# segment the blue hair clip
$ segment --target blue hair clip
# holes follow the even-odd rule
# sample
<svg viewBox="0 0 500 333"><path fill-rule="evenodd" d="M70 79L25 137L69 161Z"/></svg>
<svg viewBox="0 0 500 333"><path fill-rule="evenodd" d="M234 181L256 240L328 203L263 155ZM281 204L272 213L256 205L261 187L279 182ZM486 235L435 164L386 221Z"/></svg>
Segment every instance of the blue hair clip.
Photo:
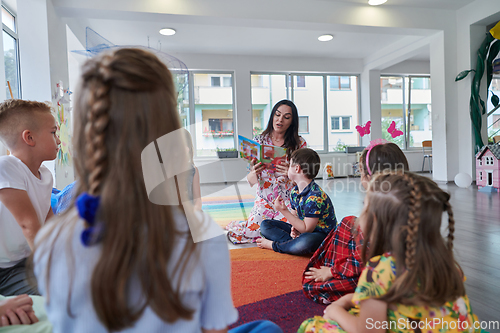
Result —
<svg viewBox="0 0 500 333"><path fill-rule="evenodd" d="M81 235L81 240L84 246L89 246L94 245L100 241L102 237L102 227L101 223L95 224L95 219L96 213L99 207L100 201L100 196L92 196L85 192L78 196L76 201L76 205L79 215L88 223L89 227L84 230Z"/></svg>

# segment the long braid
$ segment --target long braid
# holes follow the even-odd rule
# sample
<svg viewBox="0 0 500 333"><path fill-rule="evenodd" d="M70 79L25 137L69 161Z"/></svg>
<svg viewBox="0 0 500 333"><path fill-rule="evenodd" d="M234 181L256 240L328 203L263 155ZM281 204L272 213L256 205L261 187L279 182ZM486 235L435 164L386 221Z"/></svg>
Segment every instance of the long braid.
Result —
<svg viewBox="0 0 500 333"><path fill-rule="evenodd" d="M109 94L111 87L110 83L111 73L108 61L103 61L96 69L96 75L91 78L90 86L92 84L91 94L89 102L89 111L87 115L87 123L84 131L86 140L86 156L88 156L86 163L86 167L89 172L88 184L89 188L89 195L99 195L101 183L107 167L107 158L108 154L105 143L106 137L106 129L109 123L109 118L110 98Z"/></svg>
<svg viewBox="0 0 500 333"><path fill-rule="evenodd" d="M421 200L421 192L415 188L414 180L406 174L404 174L404 180L408 181L408 185L410 188L410 193L408 211L408 217L407 230L406 243L405 264L407 270L411 270L414 266L416 253L416 247L418 235L418 230L420 222Z"/></svg>
<svg viewBox="0 0 500 333"><path fill-rule="evenodd" d="M455 228L455 223L453 211L450 203L448 200L445 204L445 208L447 212L448 216L448 227L447 246L450 253L453 249L454 234Z"/></svg>

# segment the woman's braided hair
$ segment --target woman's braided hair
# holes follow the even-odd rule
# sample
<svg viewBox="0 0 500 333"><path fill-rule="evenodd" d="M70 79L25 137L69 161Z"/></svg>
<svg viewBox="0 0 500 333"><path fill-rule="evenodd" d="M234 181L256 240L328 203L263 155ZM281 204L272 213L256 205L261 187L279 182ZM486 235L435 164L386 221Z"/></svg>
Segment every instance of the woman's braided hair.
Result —
<svg viewBox="0 0 500 333"><path fill-rule="evenodd" d="M367 196L367 203L360 218L364 220L366 240L361 251L364 262L373 257L388 253L396 260L396 279L386 294L379 298L389 303L397 303L411 305L423 304L432 305L441 305L465 294L462 272L453 255L454 222L453 213L449 201L450 195L442 190L429 178L400 170L398 171L387 171L377 174L371 182ZM441 215L447 210L449 224L446 242L441 233Z"/></svg>

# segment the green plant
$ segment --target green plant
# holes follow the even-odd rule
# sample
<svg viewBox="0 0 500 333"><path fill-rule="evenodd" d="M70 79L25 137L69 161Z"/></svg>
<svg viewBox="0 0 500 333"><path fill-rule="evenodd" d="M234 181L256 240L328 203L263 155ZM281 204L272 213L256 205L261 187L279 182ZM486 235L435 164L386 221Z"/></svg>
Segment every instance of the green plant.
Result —
<svg viewBox="0 0 500 333"><path fill-rule="evenodd" d="M481 135L482 121L483 115L486 115L486 107L485 103L480 96L480 83L486 68L487 78L487 87L489 90L493 75L493 62L500 50L500 22L498 22L487 34L477 53L478 55L476 69L465 70L459 73L455 79L455 81L459 81L467 77L469 73L474 72L474 76L471 85L470 111L470 115L474 130L476 145L475 149L477 153L484 144ZM499 105L499 97L492 92L491 101L495 107Z"/></svg>
<svg viewBox="0 0 500 333"><path fill-rule="evenodd" d="M216 147L216 151L219 152L224 152L237 151L237 149L235 148L224 148Z"/></svg>

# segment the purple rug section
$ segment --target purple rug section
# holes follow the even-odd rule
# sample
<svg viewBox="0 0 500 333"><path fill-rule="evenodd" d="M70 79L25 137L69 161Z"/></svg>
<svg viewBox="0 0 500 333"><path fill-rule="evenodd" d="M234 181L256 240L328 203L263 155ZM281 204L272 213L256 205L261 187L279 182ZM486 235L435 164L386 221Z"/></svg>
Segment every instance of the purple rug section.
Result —
<svg viewBox="0 0 500 333"><path fill-rule="evenodd" d="M322 315L326 306L318 304L307 298L301 290L282 295L245 305L238 307L239 315L239 319L230 329L245 323L257 320L269 320L280 326L285 333L295 333L303 321L316 315Z"/></svg>

